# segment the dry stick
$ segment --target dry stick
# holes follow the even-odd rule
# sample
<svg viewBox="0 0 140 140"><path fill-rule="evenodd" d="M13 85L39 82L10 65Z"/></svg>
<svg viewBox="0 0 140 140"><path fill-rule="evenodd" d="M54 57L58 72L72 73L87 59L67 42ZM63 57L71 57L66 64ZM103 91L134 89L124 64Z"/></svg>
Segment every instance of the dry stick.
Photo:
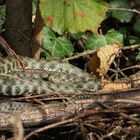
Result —
<svg viewBox="0 0 140 140"><path fill-rule="evenodd" d="M122 50L127 50L132 49L132 50L140 48L140 44L134 44L136 45L126 46L122 48L120 48L120 52ZM122 74L122 76L123 76L127 78L127 79L129 78L125 76L123 72L123 71L134 68L140 68L140 65L134 65L136 66L132 66L122 69L119 68L118 70L120 70L117 72ZM113 72L115 73L111 76L111 78L116 74L116 70L114 70L110 68L108 69Z"/></svg>
<svg viewBox="0 0 140 140"><path fill-rule="evenodd" d="M126 46L120 49L121 50L126 50L133 49L131 50L136 49L140 48L140 44L134 44L136 45ZM128 78L123 74L123 71L134 68L140 68L140 65L134 65L136 66L131 66L120 70L119 68L119 73L121 73L124 77ZM114 70L110 68L108 69L113 72L115 73L111 76L113 77L116 73L116 70Z"/></svg>
<svg viewBox="0 0 140 140"><path fill-rule="evenodd" d="M121 8L109 8L109 10L114 11L126 11L133 12L139 14L140 14L140 11L136 10L137 9L133 9Z"/></svg>
<svg viewBox="0 0 140 140"><path fill-rule="evenodd" d="M67 58L63 59L64 62L67 61L79 58L80 57L92 54L96 53L96 51L94 50L87 50L81 53L78 53L77 55ZM135 49L136 49L140 48L140 44L135 44L137 45L126 46L120 49L121 50Z"/></svg>
<svg viewBox="0 0 140 140"><path fill-rule="evenodd" d="M15 116L11 118L10 117L10 122L14 129L14 139L17 140L23 140L24 132L24 131L23 127L22 122L18 116L19 115Z"/></svg>
<svg viewBox="0 0 140 140"><path fill-rule="evenodd" d="M140 44L134 44L136 45L126 46L122 48L120 49L122 50L124 50L133 49L131 50L136 49L140 48Z"/></svg>
<svg viewBox="0 0 140 140"><path fill-rule="evenodd" d="M136 118L135 118L132 116L122 112L120 109L114 109L114 111L115 111L121 116L124 118L126 118L135 122L139 123L139 121L140 119ZM116 99L110 102L124 103L126 103L131 104L129 103L136 104L140 105L139 101L135 101L133 103L133 100L126 99L128 100L122 99ZM108 108L111 109L113 110L113 108Z"/></svg>
<svg viewBox="0 0 140 140"><path fill-rule="evenodd" d="M138 100L134 99L136 100L132 99L133 100L127 99L114 99L113 101L117 103L130 103L138 105L140 105L140 99Z"/></svg>
<svg viewBox="0 0 140 140"><path fill-rule="evenodd" d="M81 53L78 53L77 55L67 58L63 59L64 62L67 61L79 58L80 57L92 54L96 53L96 51L94 50L87 50ZM135 49L136 49L140 48L140 44L135 44L137 45L126 46L120 49L121 50Z"/></svg>
<svg viewBox="0 0 140 140"><path fill-rule="evenodd" d="M118 103L131 103L140 105L140 101L139 103L140 98L139 89L135 91L131 90L129 91L131 92L125 92L127 91L120 93L122 94L117 93L113 94L115 93L110 94L112 93L101 95L103 94L99 94L98 97L94 96L93 96L94 98L90 100L90 99L85 100L81 100L75 101L75 104L77 101L77 106L76 108L72 105L74 104L69 104L67 107L62 105L57 107L56 106L52 104L51 104L45 108L44 108L46 113L47 112L51 110L50 115L49 112L47 117L49 122L49 119L54 119L58 116L61 117L65 114L73 113L72 114L76 111L75 110L77 107L78 109L85 106L86 108L90 103L92 104L97 102L101 102L103 103L108 102L112 102L116 101ZM31 111L33 113L32 115L34 116L36 120L39 119L39 122L42 117L40 118L41 112L37 111L39 112L35 111L39 109L35 107L34 106L34 110L33 108L26 110L25 110L19 114L22 118L23 116L25 117L25 120L23 120L24 124L26 122L27 126L30 122L30 124L34 123L34 120L29 120L31 119L27 117L30 115L31 115ZM83 103L82 105L83 101L87 101L85 102L86 104L84 105ZM3 121L8 121L6 120L5 120ZM128 100L125 99L127 98ZM25 115L26 113L26 116L24 116ZM7 115L6 113L5 115ZM42 121L44 121L43 119ZM47 121L46 119L45 121ZM54 107L55 106L55 109ZM56 111L57 110L59 111ZM60 112L61 111L63 112ZM90 112L91 114L91 111ZM4 115L3 116L4 118Z"/></svg>
<svg viewBox="0 0 140 140"><path fill-rule="evenodd" d="M53 93L48 93L44 94L46 93L38 95L34 95L30 96L31 95L27 96L14 98L10 99L12 101L26 100L32 100L37 98L41 98L42 96L42 99L46 101L57 100L67 100L68 97L64 97L66 96L64 95L63 94L63 92L59 98L59 94L55 93L57 92L51 92ZM29 94L24 94L27 95ZM71 93L70 95L72 95ZM62 98L62 94L63 96ZM3 100L4 102L4 99Z"/></svg>
<svg viewBox="0 0 140 140"><path fill-rule="evenodd" d="M26 140L30 137L37 133L48 130L49 129L53 128L69 123L73 122L79 119L81 116L90 114L94 113L94 114L102 112L106 113L104 112L115 112L115 113L117 112L121 115L126 118L130 118L129 119L134 121L138 121L138 119L135 119L126 115L127 114L122 113L121 110L117 111L111 109L110 111L110 109L108 110L100 111L96 110L92 111L90 110L82 113L77 116L74 117L60 122L54 123L50 125L48 125L44 127L37 129L36 130L31 132L32 133L27 134L23 140ZM110 102L113 102L114 101L118 103L123 103L121 102L126 103L130 103L139 104L140 106L140 102L139 101L127 100L120 99L118 100L110 100ZM120 114L121 113L123 114Z"/></svg>
<svg viewBox="0 0 140 140"><path fill-rule="evenodd" d="M125 114L126 113L119 112L119 115L124 118L128 119L137 123L139 123L140 119L138 118L134 118L133 116Z"/></svg>
<svg viewBox="0 0 140 140"><path fill-rule="evenodd" d="M57 100L66 100L70 97L75 96L75 93L72 92L68 94L55 92L49 92L51 93L46 93L38 95L34 95L30 96L31 95L27 96L14 98L10 99L10 101L14 101L27 100L32 100L38 98L40 98L46 101ZM5 101L8 101L3 99L2 98L3 103ZM96 92L94 94L93 92L93 96L95 94L99 94ZM24 94L27 95L29 94Z"/></svg>
<svg viewBox="0 0 140 140"><path fill-rule="evenodd" d="M89 55L95 53L97 51L91 50L87 50L81 53L78 53L77 55L67 58L63 59L64 62L67 61L79 58L79 57Z"/></svg>
<svg viewBox="0 0 140 140"><path fill-rule="evenodd" d="M62 99L67 100L67 98L71 97L80 96L81 94L75 94L74 92L71 92L67 94L62 92L61 93L55 92L51 92L46 94L45 93L40 95L27 96L23 97L19 97L15 99L13 97L12 101L19 100L25 100L38 98L42 98L46 100L47 101L55 99L57 100L58 99ZM87 96L89 95L93 97L92 99L94 100L94 96L95 98L98 97L99 99L104 96L104 97L111 96L108 98L113 98L114 100L115 95L117 95L121 92L122 94L121 96L120 94L120 98L124 97L122 96L128 96L124 98L129 98L131 99L132 97L132 100L134 95L135 97L135 93L132 92L136 92L134 91L139 89L128 89L130 90L120 91L119 93L119 91L113 93L103 92L101 91L99 95L99 92L96 91L91 93L92 92L84 92L84 95L88 95ZM139 93L136 97L140 99ZM86 99L85 99L86 101L88 100ZM82 96L83 94L82 92Z"/></svg>
<svg viewBox="0 0 140 140"><path fill-rule="evenodd" d="M8 54L8 55L13 56L19 61L24 71L25 68L25 65L22 61L20 57L13 51L9 45L5 40L4 38L0 37L0 43L5 50Z"/></svg>
<svg viewBox="0 0 140 140"><path fill-rule="evenodd" d="M8 138L8 139L6 139L6 140L15 140L14 137ZM3 139L2 140L3 140ZM4 139L5 140L5 139Z"/></svg>
<svg viewBox="0 0 140 140"><path fill-rule="evenodd" d="M14 76L10 74L0 73L0 77L1 76L7 77L19 80L23 82L29 83L30 84L34 84L28 80L28 81L20 78L16 76Z"/></svg>
<svg viewBox="0 0 140 140"><path fill-rule="evenodd" d="M116 126L111 130L112 131L107 134L103 135L101 139L106 139L107 138L111 139L111 135L112 136L119 133L120 131L121 133L122 128L123 127L119 125L118 127L118 125ZM116 138L121 138L119 136Z"/></svg>
<svg viewBox="0 0 140 140"><path fill-rule="evenodd" d="M27 135L25 137L23 140L27 140L27 139L35 134L46 130L60 126L68 123L74 122L77 118L78 117L74 117L69 119L56 123L54 123L50 125L48 125L39 129L37 129L34 131L33 131Z"/></svg>
<svg viewBox="0 0 140 140"><path fill-rule="evenodd" d="M140 65L135 65L133 66L132 66L121 69L121 71L124 71L135 68L139 68L140 70Z"/></svg>
<svg viewBox="0 0 140 140"><path fill-rule="evenodd" d="M41 128L37 129L36 130L31 132L32 133L27 134L23 140L26 140L30 137L36 134L37 133L48 130L49 129L57 127L65 124L73 122L79 119L81 117L79 116L83 116L83 112L82 115L77 116L74 117L63 121L51 124ZM97 110L96 112L98 112ZM89 113L91 113L90 111ZM84 114L85 114L85 113L84 112Z"/></svg>
<svg viewBox="0 0 140 140"><path fill-rule="evenodd" d="M112 63L114 64L116 69L114 73L111 77L110 79L112 79L116 74L117 78L117 82L118 81L118 77L117 74L119 74L119 73L127 79L130 80L128 78L117 65L115 61Z"/></svg>
<svg viewBox="0 0 140 140"><path fill-rule="evenodd" d="M0 36L0 43L7 53L8 55L13 56L15 55L15 53L11 48L8 43L4 40L4 38Z"/></svg>

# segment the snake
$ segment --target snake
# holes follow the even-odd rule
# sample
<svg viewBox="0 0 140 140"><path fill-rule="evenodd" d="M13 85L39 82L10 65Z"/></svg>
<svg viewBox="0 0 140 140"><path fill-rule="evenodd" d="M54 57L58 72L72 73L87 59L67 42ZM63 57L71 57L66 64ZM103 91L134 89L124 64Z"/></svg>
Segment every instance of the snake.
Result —
<svg viewBox="0 0 140 140"><path fill-rule="evenodd" d="M95 91L99 89L101 85L101 84L97 77L88 73L85 71L67 62L63 62L58 60L52 60L47 62L47 61L43 59L37 60L27 57L20 56L21 61L24 63L24 69L21 65L21 62L14 57L8 56L9 57L1 58L0 61L0 96L3 97L12 97L34 95L45 94L53 92L64 92L68 94L68 93L72 92L76 94L81 93L85 91ZM24 109L33 106L29 103L17 102L9 102L3 103L4 102L0 103L0 111L8 111Z"/></svg>
<svg viewBox="0 0 140 140"><path fill-rule="evenodd" d="M79 91L84 90L94 91L98 89L100 85L100 84L99 80L95 77L75 66L65 62L56 61L56 60L48 62L45 61L47 60L37 60L25 57L21 57L22 61L23 61L27 64L26 65L23 71L18 71L18 69L21 69L21 65L19 61L14 58L9 57L2 59L0 62L0 95L7 96L12 96L23 95L26 93L31 93L32 95L36 94L47 93L52 91L71 92ZM27 70L44 70L41 72L30 72Z"/></svg>

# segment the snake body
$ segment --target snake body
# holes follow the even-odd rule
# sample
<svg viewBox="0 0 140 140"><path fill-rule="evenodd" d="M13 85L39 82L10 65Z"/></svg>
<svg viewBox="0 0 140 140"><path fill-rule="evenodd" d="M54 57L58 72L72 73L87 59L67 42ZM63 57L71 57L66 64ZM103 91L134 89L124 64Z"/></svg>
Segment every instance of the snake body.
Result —
<svg viewBox="0 0 140 140"><path fill-rule="evenodd" d="M26 64L25 65L24 71L20 71L21 67L21 65L17 59L9 57L5 58L0 61L0 95L7 96L14 96L28 94L26 93L35 94L48 93L53 91L70 92L79 92L83 90L95 91L96 90L100 87L100 83L96 77L91 75L84 71L68 63L63 62L54 60L55 61L46 62L46 60L36 60L29 58L25 57L21 57L22 61ZM44 70L41 72L26 72L26 70Z"/></svg>
<svg viewBox="0 0 140 140"><path fill-rule="evenodd" d="M21 95L32 95L36 94L49 93L54 91L57 92L63 92L67 93L71 92L78 93L82 93L83 91L84 90L93 91L97 90L100 86L100 83L96 77L91 75L84 71L68 63L66 63L59 61L53 60L55 61L46 62L46 60L37 60L26 57L22 57L20 58L23 62L25 65L24 70L22 70L20 62L15 58L13 57L5 57L7 58L2 58L0 61L0 95L3 96L12 96L10 97ZM4 111L5 110L17 110L17 108L22 109L22 108L26 108L30 104L15 102L8 102L0 104L0 110Z"/></svg>
<svg viewBox="0 0 140 140"><path fill-rule="evenodd" d="M82 91L93 91L97 90L100 86L100 82L96 77L91 75L84 71L70 64L59 61L55 61L46 62L46 60L41 60L37 61L37 60L26 57L17 57L14 52L7 43L1 36L0 38L1 44L9 56L5 58L0 58L0 130L5 129L9 129L11 126L10 119L11 117L18 118L22 121L24 126L27 124L30 125L40 124L42 122L46 121L46 116L48 120L48 116L49 114L51 119L54 117L62 115L69 113L64 111L71 110L71 105L68 109L63 103L48 103L42 105L38 108L38 104L34 104L26 102L20 102L9 100L4 97L10 96L16 100L16 96L20 96L40 94L45 93L45 94L55 92L62 92L67 93L71 92L78 93L85 93ZM75 112L75 108L73 108L73 112ZM7 101L3 101L4 98ZM59 112L56 111L59 109ZM12 57L15 56L16 58Z"/></svg>

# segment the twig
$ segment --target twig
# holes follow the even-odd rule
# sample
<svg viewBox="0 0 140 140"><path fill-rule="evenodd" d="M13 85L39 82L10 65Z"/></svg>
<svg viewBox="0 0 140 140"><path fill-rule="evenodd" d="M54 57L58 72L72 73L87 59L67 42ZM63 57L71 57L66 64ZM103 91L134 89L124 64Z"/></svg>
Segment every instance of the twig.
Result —
<svg viewBox="0 0 140 140"><path fill-rule="evenodd" d="M112 103L112 101L118 103L128 103L129 104L130 103L138 105L140 105L140 103L139 99L137 100L134 98L133 100L129 99L115 99L111 101ZM135 99L135 100L134 101L134 99Z"/></svg>
<svg viewBox="0 0 140 140"><path fill-rule="evenodd" d="M14 129L14 140L23 140L24 129L23 128L22 122L18 116L15 116L10 119L10 123L11 123Z"/></svg>
<svg viewBox="0 0 140 140"><path fill-rule="evenodd" d="M126 46L121 49L123 50L133 49L131 50L136 49L140 48L140 44L134 44L136 45Z"/></svg>
<svg viewBox="0 0 140 140"><path fill-rule="evenodd" d="M126 11L133 12L139 14L140 14L140 11L136 10L137 9L133 9L121 8L109 8L109 10L114 11Z"/></svg>
<svg viewBox="0 0 140 140"><path fill-rule="evenodd" d="M136 68L140 69L140 65L136 65L132 66L121 69L121 71L124 71Z"/></svg>
<svg viewBox="0 0 140 140"><path fill-rule="evenodd" d="M8 54L10 56L14 56L20 63L24 71L25 68L25 65L23 61L21 59L14 51L15 50L12 50L8 43L7 43L3 37L0 37L0 43L5 50Z"/></svg>
<svg viewBox="0 0 140 140"><path fill-rule="evenodd" d="M92 54L96 52L97 51L91 50L87 50L81 53L78 53L77 55L67 58L63 59L64 62L67 61L79 58L80 57Z"/></svg>
<svg viewBox="0 0 140 140"><path fill-rule="evenodd" d="M78 53L77 55L67 58L63 59L64 62L67 61L79 58L80 57L92 54L96 53L96 51L94 50L87 50L81 53ZM135 49L136 49L140 48L140 44L134 44L136 45L126 46L120 49L122 50Z"/></svg>
<svg viewBox="0 0 140 140"><path fill-rule="evenodd" d="M16 76L14 76L10 74L0 73L0 76L12 78L16 80L16 79L21 81L24 82L31 84L34 84L28 80L25 80L20 78Z"/></svg>
<svg viewBox="0 0 140 140"><path fill-rule="evenodd" d="M35 134L46 130L60 126L68 123L74 122L76 119L76 117L75 117L62 121L56 123L50 124L52 125L48 125L44 127L37 129L34 131L33 131L27 135L25 136L23 140L27 140L27 139Z"/></svg>
<svg viewBox="0 0 140 140"><path fill-rule="evenodd" d="M103 111L99 110L86 110L72 118L59 122L51 124L41 128L37 129L34 131L33 131L27 135L25 136L24 140L26 140L30 137L37 133L48 130L48 129L55 128L62 125L74 122L80 118L81 116L84 117L82 116L87 116L92 114L96 114L96 116L99 112L99 114L102 113L100 114L111 113L119 113L120 116L122 112L123 113L122 116L126 118L130 118L129 119L137 122L139 119L132 118L132 117L125 114L126 111L123 109L116 110L110 109L106 110L101 110ZM110 102L114 102L114 101L118 103L123 103L121 102L125 103L129 103L140 104L139 101L127 100L123 99L120 99L116 100L110 100Z"/></svg>

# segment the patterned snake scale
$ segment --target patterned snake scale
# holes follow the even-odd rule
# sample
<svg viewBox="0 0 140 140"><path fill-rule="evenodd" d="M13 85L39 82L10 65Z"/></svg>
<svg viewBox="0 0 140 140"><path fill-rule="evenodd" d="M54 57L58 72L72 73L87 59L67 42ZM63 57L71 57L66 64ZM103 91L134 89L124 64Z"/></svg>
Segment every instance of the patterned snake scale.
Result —
<svg viewBox="0 0 140 140"><path fill-rule="evenodd" d="M25 57L21 57L21 61L25 62L25 67L23 71L20 63L16 58L12 57L7 57L5 58L0 59L0 96L12 96L10 97L21 95L35 95L45 93L49 93L54 91L57 92L62 92L69 93L67 92L81 93L84 91L94 91L100 88L100 84L99 80L95 77L71 64L59 61L53 60L49 62L46 62L46 60L37 60ZM32 104L22 103L18 102L13 104L9 102L10 103L1 103L0 106L0 110L4 110L4 111L18 108L27 107L31 105Z"/></svg>
<svg viewBox="0 0 140 140"><path fill-rule="evenodd" d="M98 89L100 85L100 83L95 76L93 76L82 70L68 63L57 61L53 61L47 62L43 60L38 61L30 58L25 57L21 57L23 61L27 63L25 69L36 70L45 70L41 72L21 71L16 71L21 67L20 63L14 58L8 57L3 59L0 62L0 95L7 96L12 96L23 95L26 93L31 93L32 95L37 94L45 93L53 91L70 92L80 91L83 90L94 91Z"/></svg>

